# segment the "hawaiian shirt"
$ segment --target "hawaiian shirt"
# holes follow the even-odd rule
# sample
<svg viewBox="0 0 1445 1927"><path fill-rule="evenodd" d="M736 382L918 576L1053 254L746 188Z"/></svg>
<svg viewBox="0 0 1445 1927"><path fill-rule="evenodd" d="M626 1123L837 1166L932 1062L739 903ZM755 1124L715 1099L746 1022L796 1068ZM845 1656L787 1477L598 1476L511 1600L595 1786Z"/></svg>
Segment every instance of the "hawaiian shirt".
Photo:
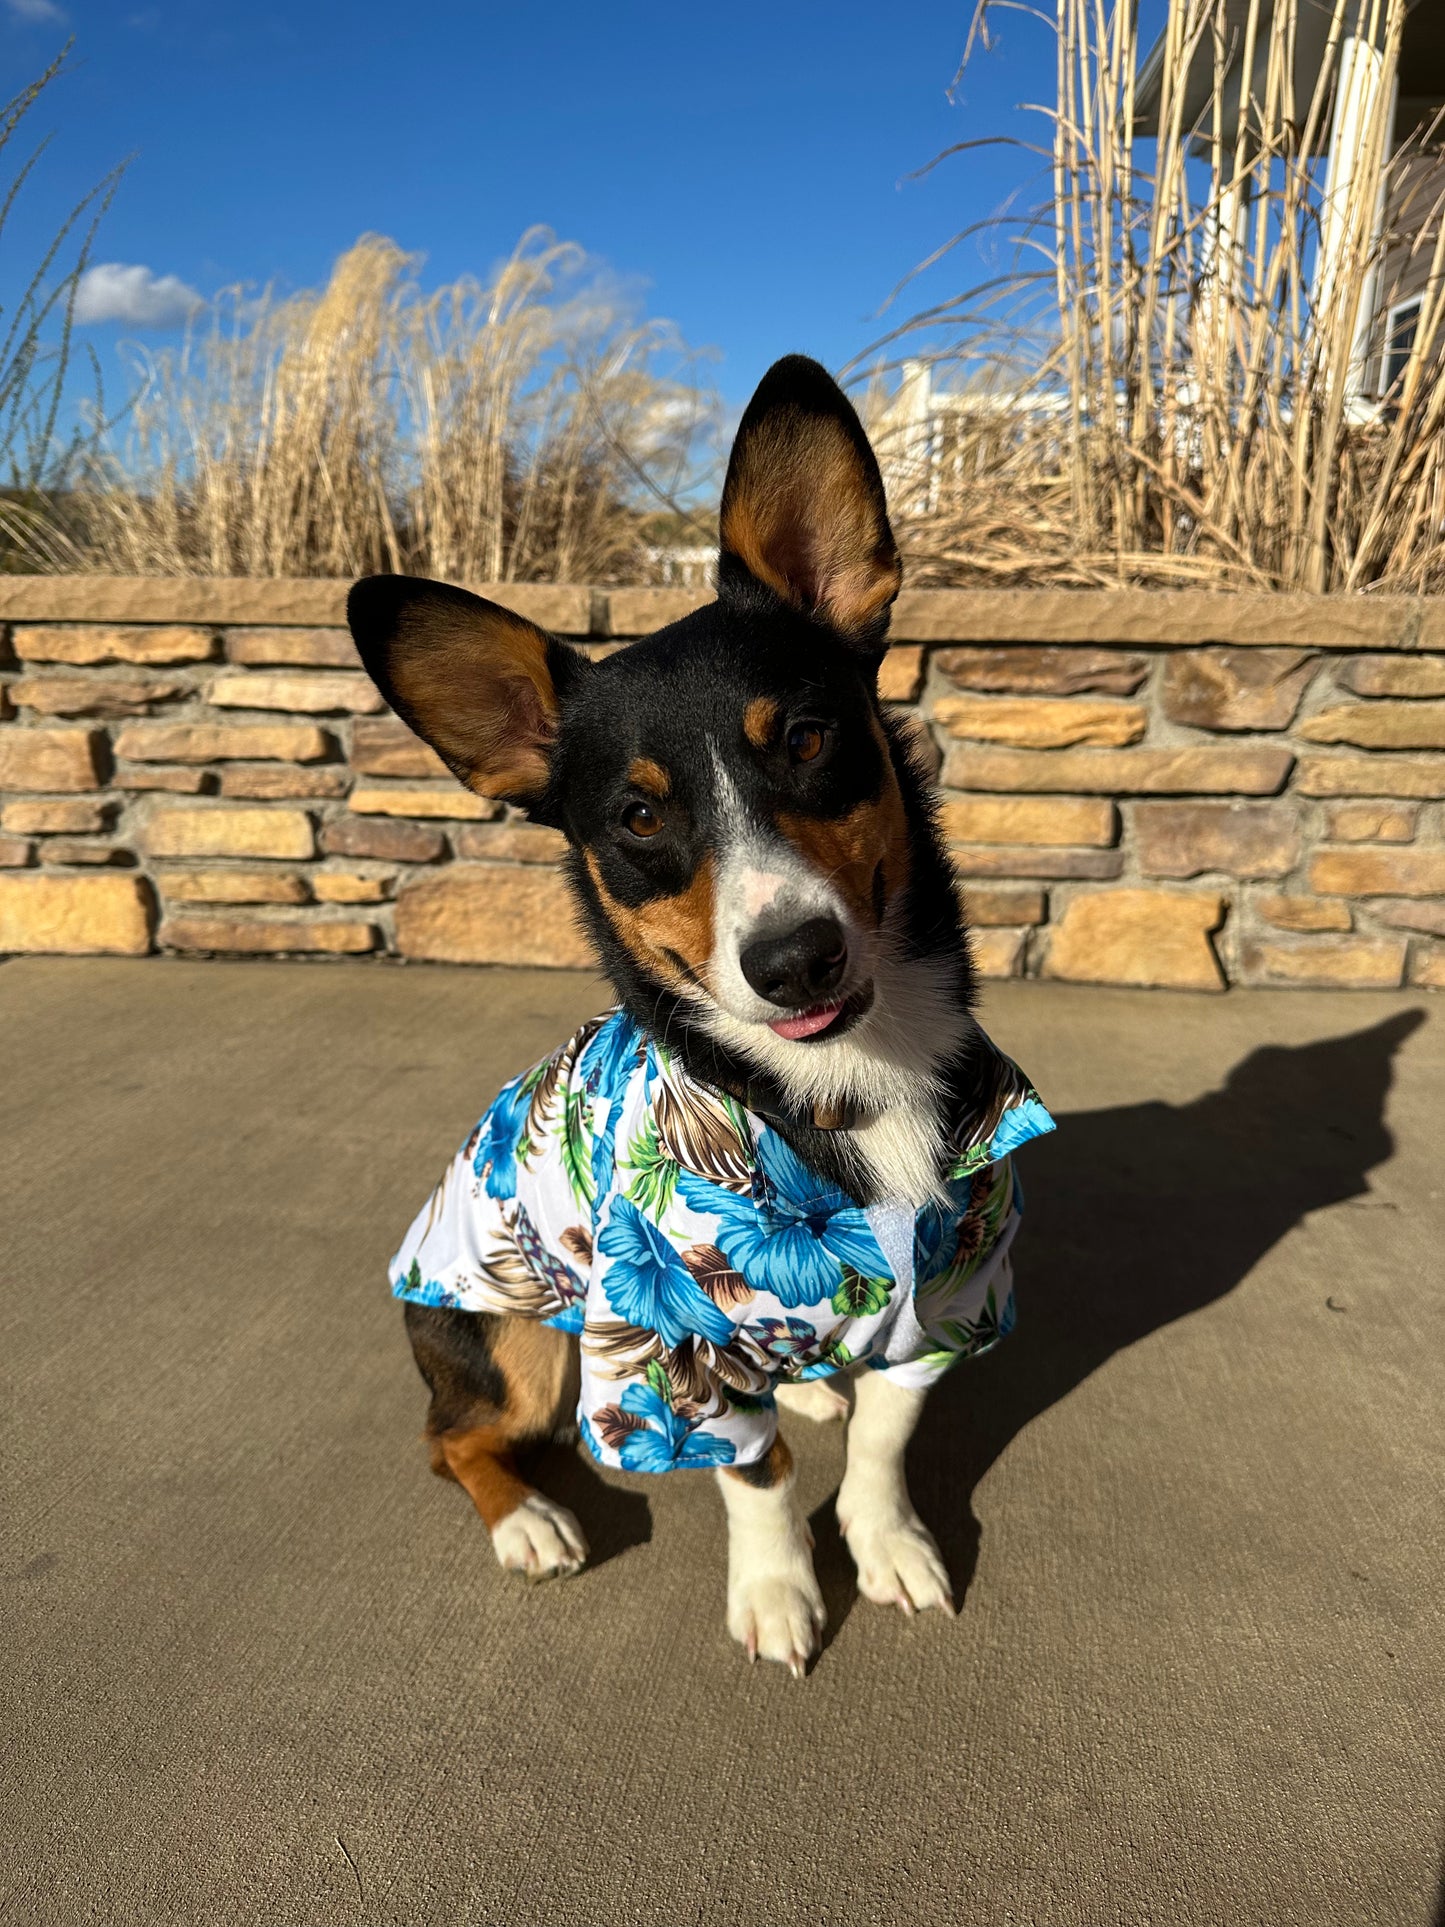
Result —
<svg viewBox="0 0 1445 1927"><path fill-rule="evenodd" d="M631 1471L748 1464L766 1457L776 1435L775 1386L826 1375L862 1363L924 1388L958 1359L984 1353L1012 1328L1014 1312L1009 1254L1022 1203L1009 1152L1055 1126L1027 1079L980 1031L973 1034L973 1108L956 1118L948 1151L947 1203L859 1205L802 1162L779 1133L733 1098L688 1076L678 1060L620 1009L585 1024L563 1048L506 1086L467 1140L408 1232L390 1270L394 1295L423 1305L533 1317L581 1337L580 1435L600 1463Z"/></svg>

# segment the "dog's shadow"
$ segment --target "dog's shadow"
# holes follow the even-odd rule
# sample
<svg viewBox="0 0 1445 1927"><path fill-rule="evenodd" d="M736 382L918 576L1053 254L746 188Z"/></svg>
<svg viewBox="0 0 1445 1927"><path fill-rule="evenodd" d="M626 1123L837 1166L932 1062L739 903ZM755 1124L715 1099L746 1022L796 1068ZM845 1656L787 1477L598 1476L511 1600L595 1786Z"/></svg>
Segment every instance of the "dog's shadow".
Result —
<svg viewBox="0 0 1445 1927"><path fill-rule="evenodd" d="M1304 1045L1259 1048L1235 1066L1223 1087L1183 1106L1157 1102L1058 1115L1058 1134L1028 1146L1017 1159L1027 1194L1025 1226L1015 1255L1019 1327L995 1354L949 1373L930 1398L909 1452L909 1482L918 1509L937 1537L961 1605L976 1569L981 1530L970 1501L981 1478L1025 1426L1080 1385L1116 1352L1233 1291L1269 1249L1309 1213L1365 1195L1370 1170L1389 1156L1394 1144L1383 1117L1396 1051L1425 1020L1424 1011L1408 1011L1353 1034ZM857 1599L854 1573L829 1499L811 1516L817 1569L834 1637Z"/></svg>

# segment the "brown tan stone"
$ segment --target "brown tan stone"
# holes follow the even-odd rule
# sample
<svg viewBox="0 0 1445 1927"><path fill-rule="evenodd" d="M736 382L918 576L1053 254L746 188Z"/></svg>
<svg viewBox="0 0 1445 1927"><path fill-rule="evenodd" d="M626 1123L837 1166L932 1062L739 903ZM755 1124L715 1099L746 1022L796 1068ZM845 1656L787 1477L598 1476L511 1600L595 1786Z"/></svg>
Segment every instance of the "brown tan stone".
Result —
<svg viewBox="0 0 1445 1927"><path fill-rule="evenodd" d="M166 871L159 874L157 881L162 899L168 902L203 903L244 903L299 904L309 900L306 878L296 871L238 869Z"/></svg>
<svg viewBox="0 0 1445 1927"><path fill-rule="evenodd" d="M1145 802L1134 805L1132 821L1140 871L1149 877L1186 878L1212 871L1252 878L1283 876L1295 867L1301 852L1301 831L1294 806L1286 802L1252 803L1230 802Z"/></svg>
<svg viewBox="0 0 1445 1927"><path fill-rule="evenodd" d="M1123 866L1123 851L1116 849L1057 849L1040 846L952 846L949 852L956 871L962 877L1111 880L1120 876Z"/></svg>
<svg viewBox="0 0 1445 1927"><path fill-rule="evenodd" d="M1350 849L1317 851L1309 866L1310 888L1321 895L1372 896L1445 897L1445 849Z"/></svg>
<svg viewBox="0 0 1445 1927"><path fill-rule="evenodd" d="M29 790L50 792L87 791L101 787L102 776L108 764L107 745L103 732L78 728L25 728L12 724L0 729L0 790Z"/></svg>
<svg viewBox="0 0 1445 1927"><path fill-rule="evenodd" d="M187 685L174 679L76 676L25 676L12 685L11 693L17 705L48 715L116 718L147 714L152 706L187 694Z"/></svg>
<svg viewBox="0 0 1445 1927"><path fill-rule="evenodd" d="M134 854L123 845L114 842L62 837L51 837L38 846L44 863L60 866L115 867L134 868Z"/></svg>
<svg viewBox="0 0 1445 1927"><path fill-rule="evenodd" d="M132 874L85 877L36 875L0 878L0 953L118 954L139 955L150 950L151 893L144 879Z"/></svg>
<svg viewBox="0 0 1445 1927"><path fill-rule="evenodd" d="M1445 947L1422 948L1417 951L1411 967L1410 981L1413 986L1431 989L1445 989Z"/></svg>
<svg viewBox="0 0 1445 1927"><path fill-rule="evenodd" d="M1190 894L1144 890L1117 890L1074 897L1054 926L1043 975L1067 981L1166 987L1218 991L1226 984L1208 937L1223 922L1224 900L1215 893Z"/></svg>
<svg viewBox="0 0 1445 1927"><path fill-rule="evenodd" d="M405 887L398 896L395 913L397 946L403 956L430 961L585 967L596 965L593 951L577 924L570 894L558 873L540 867L483 865L452 868Z"/></svg>
<svg viewBox="0 0 1445 1927"><path fill-rule="evenodd" d="M247 628L227 630L224 640L228 661L242 665L276 665L359 669L360 663L355 646L346 629L310 628Z"/></svg>
<svg viewBox="0 0 1445 1927"><path fill-rule="evenodd" d="M1046 918L1046 893L1041 889L970 884L964 893L965 912L967 920L971 926L1019 926L1041 924Z"/></svg>
<svg viewBox="0 0 1445 1927"><path fill-rule="evenodd" d="M384 901L388 898L395 880L393 875L368 874L343 870L320 870L312 873L311 884L317 901L332 903L372 903Z"/></svg>
<svg viewBox="0 0 1445 1927"><path fill-rule="evenodd" d="M314 854L315 834L310 817L300 810L216 806L197 808L171 807L156 810L142 830L143 846L149 855L167 857L216 857L309 858Z"/></svg>
<svg viewBox="0 0 1445 1927"><path fill-rule="evenodd" d="M182 763L205 763L228 760L310 762L324 760L336 750L335 740L325 729L313 724L267 724L261 725L172 722L144 722L125 725L116 736L116 754L125 760Z"/></svg>
<svg viewBox="0 0 1445 1927"><path fill-rule="evenodd" d="M479 796L455 783L445 788L364 787L353 789L347 805L355 814L397 816L413 818L479 821L497 817L502 805L491 799Z"/></svg>
<svg viewBox="0 0 1445 1927"><path fill-rule="evenodd" d="M19 834L62 834L79 835L103 831L112 806L87 798L67 798L7 802L0 810L0 828Z"/></svg>
<svg viewBox="0 0 1445 1927"><path fill-rule="evenodd" d="M215 639L206 628L171 625L119 626L89 623L28 625L18 623L11 633L15 654L23 661L55 662L89 666L117 663L159 665L207 661L215 655Z"/></svg>
<svg viewBox="0 0 1445 1927"><path fill-rule="evenodd" d="M482 825L468 825L453 832L453 845L458 857L471 860L554 863L563 855L567 847L566 840L560 832L545 826L519 821L508 821Z"/></svg>
<svg viewBox="0 0 1445 1927"><path fill-rule="evenodd" d="M334 628L344 625L348 582L335 579L234 578L204 577L147 578L86 576L0 577L0 622L77 622L194 623L233 627L291 625ZM477 582L462 585L556 633L587 635L594 593L590 588L564 585ZM1350 647L1368 646L1369 638L1360 636Z"/></svg>
<svg viewBox="0 0 1445 1927"><path fill-rule="evenodd" d="M1348 905L1336 900L1290 895L1272 895L1259 898L1255 907L1264 920L1283 930L1301 933L1351 930L1353 921Z"/></svg>
<svg viewBox="0 0 1445 1927"><path fill-rule="evenodd" d="M1161 703L1166 716L1175 723L1218 731L1284 729L1292 723L1308 683L1318 667L1319 658L1295 649L1217 647L1173 654L1166 661Z"/></svg>
<svg viewBox="0 0 1445 1927"><path fill-rule="evenodd" d="M1419 903L1371 900L1362 906L1377 921L1391 927L1445 937L1445 902L1423 902Z"/></svg>
<svg viewBox="0 0 1445 1927"><path fill-rule="evenodd" d="M1241 957L1244 974L1251 979L1317 987L1356 988L1397 988L1405 966L1406 940L1323 936L1295 944L1246 940Z"/></svg>
<svg viewBox="0 0 1445 1927"><path fill-rule="evenodd" d="M210 772L197 768L150 768L142 767L117 772L112 779L114 787L129 792L166 792L182 794L211 793L215 786L215 778Z"/></svg>
<svg viewBox="0 0 1445 1927"><path fill-rule="evenodd" d="M1082 748L1059 752L953 747L945 759L943 778L946 787L971 790L1041 792L1084 792L1120 795L1170 793L1270 795L1282 789L1294 762L1290 750L1267 745L1112 750Z"/></svg>
<svg viewBox="0 0 1445 1927"><path fill-rule="evenodd" d="M1005 797L967 797L945 799L942 809L942 826L948 840L961 843L1109 846L1117 839L1117 811L1112 801L1097 798Z"/></svg>
<svg viewBox="0 0 1445 1927"><path fill-rule="evenodd" d="M1445 655L1408 657L1358 657L1341 664L1336 673L1338 682L1355 694L1370 697L1424 698L1445 697Z"/></svg>
<svg viewBox="0 0 1445 1927"><path fill-rule="evenodd" d="M28 867L34 850L29 841L13 836L0 834L0 869L10 869Z"/></svg>
<svg viewBox="0 0 1445 1927"><path fill-rule="evenodd" d="M986 979L1002 979L1021 975L1027 932L1021 929L983 928L973 930L970 935L969 949L977 974Z"/></svg>
<svg viewBox="0 0 1445 1927"><path fill-rule="evenodd" d="M275 765L254 767L241 765L228 767L221 773L220 788L222 796L260 800L337 798L345 794L351 780L351 772L342 765L325 765L302 768Z"/></svg>
<svg viewBox="0 0 1445 1927"><path fill-rule="evenodd" d="M218 675L209 690L209 701L216 707L256 710L261 709L315 714L332 713L376 713L385 707L381 693L365 674L269 672L257 670L243 673Z"/></svg>
<svg viewBox="0 0 1445 1927"><path fill-rule="evenodd" d="M14 714L14 709L10 701L8 685L0 682L0 721L9 720ZM1 636L4 631L0 631Z"/></svg>
<svg viewBox="0 0 1445 1927"><path fill-rule="evenodd" d="M1410 805L1355 801L1335 805L1326 812L1327 834L1332 840L1342 842L1409 842L1414 838L1419 808Z"/></svg>
<svg viewBox="0 0 1445 1927"><path fill-rule="evenodd" d="M710 591L667 588L612 589L606 596L607 634L613 637L640 637L679 620L714 599ZM545 623L541 626L556 628L555 624Z"/></svg>
<svg viewBox="0 0 1445 1927"><path fill-rule="evenodd" d="M934 703L933 717L953 738L998 743L1037 750L1060 749L1076 745L1124 746L1141 740L1148 718L1142 705L1079 699L1013 698L976 699L962 696L946 696Z"/></svg>
<svg viewBox="0 0 1445 1927"><path fill-rule="evenodd" d="M921 647L904 645L890 648L880 666L878 677L878 694L883 701L909 703L916 700L922 685L924 669L924 653Z"/></svg>
<svg viewBox="0 0 1445 1927"><path fill-rule="evenodd" d="M1390 797L1429 799L1445 797L1445 757L1341 756L1306 756L1301 758L1295 786L1301 794L1317 797L1342 796Z"/></svg>
<svg viewBox="0 0 1445 1927"><path fill-rule="evenodd" d="M393 862L431 863L441 856L445 848L445 834L434 825L377 818L347 818L324 824L321 835L321 847L325 854Z"/></svg>
<svg viewBox="0 0 1445 1927"><path fill-rule="evenodd" d="M1379 649L1412 651L1445 649L1445 615L1436 598L1407 595L1220 593L1208 590L1096 590L1023 588L1019 589L904 590L894 606L891 633L897 640L956 643L1029 643L1046 636L1051 642L1159 648L1223 643L1234 647L1294 645L1343 653Z"/></svg>
<svg viewBox="0 0 1445 1927"><path fill-rule="evenodd" d="M1148 675L1148 657L1106 649L1002 645L1004 646L942 649L934 658L942 672L959 688L991 693L1070 695L1088 693L1128 696L1134 694Z"/></svg>
<svg viewBox="0 0 1445 1927"><path fill-rule="evenodd" d="M358 954L376 949L381 934L374 924L358 921L333 921L256 917L185 915L165 917L158 934L161 946L174 950L229 953Z"/></svg>
<svg viewBox="0 0 1445 1927"><path fill-rule="evenodd" d="M364 775L406 778L451 777L447 767L431 748L406 725L397 718L358 720L353 728L349 760L356 771Z"/></svg>
<svg viewBox="0 0 1445 1927"><path fill-rule="evenodd" d="M1377 701L1345 705L1323 712L1299 725L1298 734L1311 742L1340 743L1375 749L1445 749L1445 702L1405 702Z"/></svg>

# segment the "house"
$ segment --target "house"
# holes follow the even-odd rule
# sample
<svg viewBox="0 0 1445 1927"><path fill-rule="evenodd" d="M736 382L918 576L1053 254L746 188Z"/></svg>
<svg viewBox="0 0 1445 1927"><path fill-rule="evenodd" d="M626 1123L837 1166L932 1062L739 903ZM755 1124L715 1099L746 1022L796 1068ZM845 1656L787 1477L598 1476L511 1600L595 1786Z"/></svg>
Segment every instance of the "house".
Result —
<svg viewBox="0 0 1445 1927"><path fill-rule="evenodd" d="M1257 0L1250 98L1263 98L1271 38L1294 20L1294 102L1281 117L1303 126L1327 59L1334 22L1342 14L1344 26L1333 61L1331 110L1320 118L1313 151L1323 162L1319 244L1314 253L1311 292L1317 304L1326 300L1332 284L1349 285L1357 306L1346 396L1366 416L1400 384L1420 316L1445 189L1445 6L1441 0L1406 0L1397 51L1390 46L1385 27L1386 7L1359 0L1296 0L1289 9L1273 0ZM1207 33L1200 42L1185 83L1181 125L1196 129L1194 152L1207 157L1215 90L1214 47ZM1225 127L1234 128L1240 107L1250 0L1222 0L1228 67L1219 105ZM1139 69L1134 132L1145 139L1158 133L1167 36L1162 34ZM1385 189L1366 207L1361 196L1380 171L1370 144L1384 134ZM1363 275L1347 277L1342 263L1367 258L1371 264ZM1227 230L1232 213L1226 186L1220 223Z"/></svg>

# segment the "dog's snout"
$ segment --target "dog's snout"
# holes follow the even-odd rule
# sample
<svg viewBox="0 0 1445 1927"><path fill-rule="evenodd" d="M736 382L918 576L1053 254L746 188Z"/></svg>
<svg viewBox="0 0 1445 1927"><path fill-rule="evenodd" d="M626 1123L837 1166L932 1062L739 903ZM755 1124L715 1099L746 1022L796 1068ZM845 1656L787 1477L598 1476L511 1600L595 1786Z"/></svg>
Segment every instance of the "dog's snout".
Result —
<svg viewBox="0 0 1445 1927"><path fill-rule="evenodd" d="M847 947L843 931L834 916L813 916L787 933L754 941L742 950L738 961L746 981L759 995L777 1006L797 1009L822 1002L840 983L847 965Z"/></svg>

